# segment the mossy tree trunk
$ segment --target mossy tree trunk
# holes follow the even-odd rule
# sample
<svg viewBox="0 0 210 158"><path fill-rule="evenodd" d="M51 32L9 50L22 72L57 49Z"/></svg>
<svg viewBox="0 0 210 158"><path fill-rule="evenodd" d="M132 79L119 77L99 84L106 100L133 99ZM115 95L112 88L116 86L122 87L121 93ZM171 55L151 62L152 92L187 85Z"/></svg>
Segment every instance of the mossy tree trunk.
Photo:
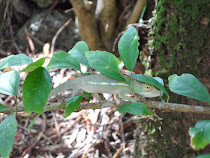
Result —
<svg viewBox="0 0 210 158"><path fill-rule="evenodd" d="M209 90L210 86L210 45L209 36L210 32L209 25L209 0L198 0L200 1L190 0L187 1L183 0L159 0L156 10L156 14L152 29L152 40L151 44L153 48L152 53L152 58L153 60L152 67L154 75L161 77L166 81L171 74L176 74L180 75L184 73L190 73L197 77ZM151 124L145 124L145 119L141 119L138 127L139 127L137 135L139 140L136 146L136 150L135 157L181 158L191 158L204 153L209 153L210 149L209 145L205 149L198 151L194 151L190 145L190 138L188 132L189 128L194 126L199 120L210 120L210 116L201 114L179 113L169 113L156 110L156 114L161 118L155 118L149 121ZM173 94L171 94L170 102L183 103L192 105L209 106L204 103L183 97ZM153 127L153 131L149 128L147 126Z"/></svg>

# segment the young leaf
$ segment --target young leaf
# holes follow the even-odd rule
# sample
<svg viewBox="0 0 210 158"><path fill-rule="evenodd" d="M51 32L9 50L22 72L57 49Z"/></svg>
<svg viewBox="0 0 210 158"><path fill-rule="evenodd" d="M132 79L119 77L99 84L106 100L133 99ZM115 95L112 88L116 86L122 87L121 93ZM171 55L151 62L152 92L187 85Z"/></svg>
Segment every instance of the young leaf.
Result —
<svg viewBox="0 0 210 158"><path fill-rule="evenodd" d="M210 158L210 154L206 154L204 155L200 155L195 158Z"/></svg>
<svg viewBox="0 0 210 158"><path fill-rule="evenodd" d="M16 55L11 55L7 57L4 59L3 60L0 64L0 69L6 68L7 67L20 65L29 64L33 62L31 57L26 56L28 55L23 54L20 54Z"/></svg>
<svg viewBox="0 0 210 158"><path fill-rule="evenodd" d="M23 98L24 108L28 113L33 112L41 113L43 108L47 102L48 96L49 95L52 88L52 83L51 78L48 72L45 68L41 67L38 68L30 73L25 80L25 81L23 85Z"/></svg>
<svg viewBox="0 0 210 158"><path fill-rule="evenodd" d="M159 84L161 83L156 80L158 79L155 79L152 77L141 74L132 74L133 78L134 78L142 82L150 84L154 86L165 93L168 97L169 99L169 95L167 91L162 85L163 84ZM127 73L127 75L131 76L132 75ZM160 78L159 79L160 81Z"/></svg>
<svg viewBox="0 0 210 158"><path fill-rule="evenodd" d="M77 96L72 96L71 98L66 101L66 104L65 111L66 109L65 113L65 117L64 115L65 119L67 117L78 108L81 102L84 95L75 95Z"/></svg>
<svg viewBox="0 0 210 158"><path fill-rule="evenodd" d="M191 145L194 150L197 150L202 149L209 144L210 144L210 120L202 120L198 122L197 122L194 128L190 128L189 130L189 134L191 137Z"/></svg>
<svg viewBox="0 0 210 158"><path fill-rule="evenodd" d="M93 93L90 93L83 91L84 95L87 97L88 101L90 101L92 94Z"/></svg>
<svg viewBox="0 0 210 158"><path fill-rule="evenodd" d="M76 58L75 58L71 55L65 52L60 52L56 53L51 59L50 62L47 67L47 69L56 68L62 69L65 68L70 68L78 70L80 70L80 65Z"/></svg>
<svg viewBox="0 0 210 158"><path fill-rule="evenodd" d="M122 113L126 113L127 112L134 115L138 115L142 113L142 114L149 115L153 115L153 114L145 105L145 104L138 102L133 102L135 103L130 103L121 105L117 110Z"/></svg>
<svg viewBox="0 0 210 158"><path fill-rule="evenodd" d="M180 76L179 76L175 74L170 76L169 75L168 81L169 79L169 89L173 92L177 94L185 96L199 100L205 102L210 102L210 96L207 90L199 80L194 76L190 74L183 74Z"/></svg>
<svg viewBox="0 0 210 158"><path fill-rule="evenodd" d="M90 67L90 66L86 58L85 53L87 51L89 51L87 44L83 41L78 41L80 42L77 42L73 48L68 52L70 54L78 60L78 62L79 62L84 65L88 67Z"/></svg>
<svg viewBox="0 0 210 158"><path fill-rule="evenodd" d="M139 44L138 39L139 41L139 38L137 30L132 26L131 25L125 32L120 39L118 44L118 48L121 58L124 63L126 68L131 71L132 71L136 63L137 57L138 59L139 52L138 48Z"/></svg>
<svg viewBox="0 0 210 158"><path fill-rule="evenodd" d="M17 95L20 81L20 77L19 73L15 70L11 70L13 71L6 72L1 75L0 76L0 93L3 93L4 94L16 96Z"/></svg>
<svg viewBox="0 0 210 158"><path fill-rule="evenodd" d="M7 110L7 109L4 105L0 103L0 112L3 111Z"/></svg>
<svg viewBox="0 0 210 158"><path fill-rule="evenodd" d="M10 154L13 148L14 140L16 135L17 129L17 122L15 116L16 115L11 115L9 116L1 122L0 127L0 141L1 139L0 148L0 155L4 158L9 158L10 156Z"/></svg>
<svg viewBox="0 0 210 158"><path fill-rule="evenodd" d="M105 51L87 51L86 54L87 59L92 68L96 69L99 72L111 78L122 81L126 81L124 77L120 74L119 68L121 64L121 62L117 57L110 53Z"/></svg>
<svg viewBox="0 0 210 158"><path fill-rule="evenodd" d="M42 113L40 113L40 114L36 116L33 120L28 126L28 132L30 132L30 131L33 126L35 122Z"/></svg>
<svg viewBox="0 0 210 158"><path fill-rule="evenodd" d="M33 71L39 67L43 67L41 66L43 65L45 61L45 57L43 58L42 58L33 63L29 64L26 68L21 71L22 72L29 72Z"/></svg>

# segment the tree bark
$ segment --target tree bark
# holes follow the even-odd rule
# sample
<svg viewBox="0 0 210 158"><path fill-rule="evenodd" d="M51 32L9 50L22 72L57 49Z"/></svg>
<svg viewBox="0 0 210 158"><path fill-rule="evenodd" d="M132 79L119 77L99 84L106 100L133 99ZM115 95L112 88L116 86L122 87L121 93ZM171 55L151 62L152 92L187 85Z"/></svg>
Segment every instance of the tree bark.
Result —
<svg viewBox="0 0 210 158"><path fill-rule="evenodd" d="M171 74L176 74L180 75L184 73L190 73L197 77L208 89L209 87L210 71L210 67L209 63L210 59L210 44L208 38L210 31L209 29L208 0L202 0L198 1L190 0L186 1L180 0L175 1L171 0L168 1L160 0L157 5L156 15L152 29L152 39L151 43L153 48L152 62L153 75L161 77L166 81ZM209 146L208 146L202 150L196 151L190 147L190 137L188 133L190 127L194 127L199 120L209 120L210 116L202 114L183 113L179 112L169 113L158 110L156 112L159 117L147 120L148 124L145 123L145 119L140 118L137 133L137 137L135 157L159 157L163 158L192 157L206 153L210 150ZM205 103L170 93L170 102L204 106L209 106ZM139 136L138 133L142 133Z"/></svg>
<svg viewBox="0 0 210 158"><path fill-rule="evenodd" d="M90 50L97 50L105 49L105 47L102 40L101 40L99 32L97 23L96 18L94 13L89 10L92 8L87 8L82 0L70 0L71 4L72 3L77 19L77 26L79 30L80 34L82 40L86 42L89 47Z"/></svg>
<svg viewBox="0 0 210 158"><path fill-rule="evenodd" d="M98 0L96 10L96 17L98 21L100 33L100 35L105 46L107 50L111 50L114 39L116 29L117 21L118 14L117 13L118 11L116 5L116 0Z"/></svg>

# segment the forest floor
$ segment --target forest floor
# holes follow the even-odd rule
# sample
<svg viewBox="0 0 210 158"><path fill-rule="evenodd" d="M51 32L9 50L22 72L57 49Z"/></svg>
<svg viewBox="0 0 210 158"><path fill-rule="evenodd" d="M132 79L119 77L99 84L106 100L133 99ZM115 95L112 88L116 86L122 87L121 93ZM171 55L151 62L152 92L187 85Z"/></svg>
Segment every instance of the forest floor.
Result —
<svg viewBox="0 0 210 158"><path fill-rule="evenodd" d="M109 157L118 158L118 157L129 158L133 155L135 143L135 136L136 123L139 117L128 114L122 114L117 111L116 108L104 108L106 109L88 110L84 110L72 113L68 118L64 118L65 111L63 110L46 112L39 117L36 121L30 132L28 132L28 126L33 119L23 119L17 118L18 122L18 128L13 149L11 156L13 158L28 158L26 157L35 158L42 158L40 157L49 158L81 158L79 157L88 158L105 158ZM51 69L50 72L55 87L69 79L71 79L81 75L80 73L74 70L64 69ZM15 98L5 95L1 95L1 101L4 105L11 106L13 103ZM73 91L72 90L68 90L61 93L61 96L66 100L70 97ZM21 88L23 83L23 82L27 75L25 72L21 73ZM56 97L49 99L48 104L53 103L57 101ZM14 66L13 68L20 71L25 66ZM98 102L97 98L93 95L90 102ZM104 95L109 100L113 100L113 95ZM0 114L1 121L5 118L7 114ZM44 56L41 54L36 54L36 60ZM87 68L83 65L81 70L86 73ZM18 96L18 102L22 103L22 98ZM19 94L19 96L23 95L20 87ZM21 115L28 115L24 112L21 112ZM49 63L49 58L45 61ZM87 102L87 100L83 100L82 102Z"/></svg>

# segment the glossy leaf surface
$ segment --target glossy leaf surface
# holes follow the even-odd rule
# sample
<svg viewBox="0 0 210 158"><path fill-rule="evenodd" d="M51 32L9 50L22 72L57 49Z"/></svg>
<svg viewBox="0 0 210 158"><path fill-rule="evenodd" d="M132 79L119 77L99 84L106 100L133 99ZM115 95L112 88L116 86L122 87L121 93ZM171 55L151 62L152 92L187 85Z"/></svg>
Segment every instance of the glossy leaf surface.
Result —
<svg viewBox="0 0 210 158"><path fill-rule="evenodd" d="M90 66L86 58L85 53L87 51L89 51L87 44L83 41L78 41L80 42L77 42L73 48L68 52L70 54L78 60L78 62L88 67L90 67Z"/></svg>
<svg viewBox="0 0 210 158"><path fill-rule="evenodd" d="M125 66L128 70L132 71L136 63L139 53L138 47L139 45L139 41L138 43L139 38L137 30L132 26L126 30L120 39L118 44L118 48L121 58L121 59L125 65Z"/></svg>
<svg viewBox="0 0 210 158"><path fill-rule="evenodd" d="M45 68L41 67L40 67L30 73L27 77L23 85L23 98L24 108L28 113L32 112L41 113L43 108L47 102L48 96L49 95L52 88L52 83L51 78L48 72Z"/></svg>
<svg viewBox="0 0 210 158"><path fill-rule="evenodd" d="M11 55L9 56L4 59L3 60L0 64L0 69L6 68L7 67L20 65L29 64L33 62L31 57L26 56L28 55L22 54L19 54L15 55Z"/></svg>
<svg viewBox="0 0 210 158"><path fill-rule="evenodd" d="M80 70L80 65L76 58L75 58L71 55L69 53L63 52L59 52L57 53L51 58L50 62L47 67L47 69L56 68L62 69L65 68L70 68L78 70Z"/></svg>
<svg viewBox="0 0 210 158"><path fill-rule="evenodd" d="M110 53L105 51L88 51L90 52L86 52L86 56L88 60L88 61L92 68L97 70L99 72L109 77L117 80L126 81L124 77L120 74L119 67L120 69L121 62L117 57Z"/></svg>
<svg viewBox="0 0 210 158"><path fill-rule="evenodd" d="M45 61L45 57L43 58L42 58L33 63L29 64L26 68L21 71L22 72L29 72L33 71L39 67L43 67L41 66L43 65Z"/></svg>

